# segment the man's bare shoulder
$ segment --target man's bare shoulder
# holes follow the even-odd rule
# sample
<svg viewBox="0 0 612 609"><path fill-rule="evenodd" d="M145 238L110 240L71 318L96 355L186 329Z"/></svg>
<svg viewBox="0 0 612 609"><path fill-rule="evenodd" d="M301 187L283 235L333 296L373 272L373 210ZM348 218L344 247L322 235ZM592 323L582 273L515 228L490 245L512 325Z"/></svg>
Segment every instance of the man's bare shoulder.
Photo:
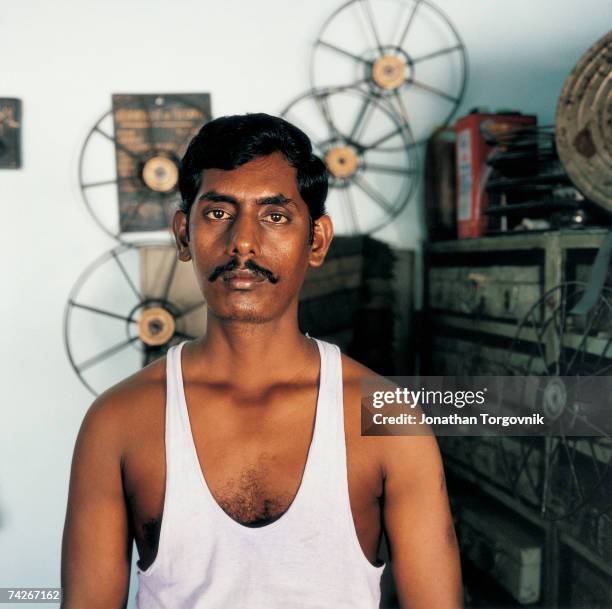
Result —
<svg viewBox="0 0 612 609"><path fill-rule="evenodd" d="M384 377L344 354L342 354L343 385L345 393L350 400L350 403L356 407L360 406L362 387L365 379L369 383L384 382Z"/></svg>
<svg viewBox="0 0 612 609"><path fill-rule="evenodd" d="M353 359L343 354L342 359L344 402L344 408L346 424L346 431L355 439L359 438L361 445L375 445L375 438L368 436L361 438L361 411L364 382L366 380L368 384L382 382L384 379L380 375Z"/></svg>
<svg viewBox="0 0 612 609"><path fill-rule="evenodd" d="M146 425L153 421L163 420L163 410L165 402L165 357L157 360L102 393L90 406L84 418L81 428L80 436L95 436L100 440L112 445L123 454L123 447L133 440L132 436L137 429L142 434Z"/></svg>
<svg viewBox="0 0 612 609"><path fill-rule="evenodd" d="M343 353L342 357L343 377L347 380L359 380L365 377L375 377L382 379L383 377L369 368Z"/></svg>
<svg viewBox="0 0 612 609"><path fill-rule="evenodd" d="M369 454L377 459L383 470L387 471L389 463L402 461L404 470L409 471L417 467L424 471L436 466L439 460L439 453L437 443L433 434L427 433L399 435L390 436L384 435L363 435L362 422L362 404L367 404L367 394L372 391L374 387L387 390L393 389L396 385L390 380L343 354L342 358L344 393L344 406L347 432L355 438L360 435L359 444L362 450L367 450Z"/></svg>
<svg viewBox="0 0 612 609"><path fill-rule="evenodd" d="M164 357L153 362L110 388L100 395L92 404L92 408L106 412L109 416L126 414L152 404L165 396L165 367L166 358Z"/></svg>

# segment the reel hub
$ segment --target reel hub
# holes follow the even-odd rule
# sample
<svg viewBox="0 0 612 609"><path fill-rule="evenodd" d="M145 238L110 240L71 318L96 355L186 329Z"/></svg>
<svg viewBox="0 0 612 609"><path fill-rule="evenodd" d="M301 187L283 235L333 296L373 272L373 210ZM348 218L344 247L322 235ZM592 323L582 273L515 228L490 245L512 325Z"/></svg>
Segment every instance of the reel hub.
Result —
<svg viewBox="0 0 612 609"><path fill-rule="evenodd" d="M350 177L355 174L358 168L358 158L357 154L351 147L339 145L330 149L325 156L325 162L331 174L336 178L344 179Z"/></svg>
<svg viewBox="0 0 612 609"><path fill-rule="evenodd" d="M168 193L176 189L178 181L178 167L172 160L164 156L159 155L150 158L145 163L142 172L142 178L146 186L151 190L161 193Z"/></svg>
<svg viewBox="0 0 612 609"><path fill-rule="evenodd" d="M562 379L558 377L552 377L547 381L543 391L542 402L544 413L550 419L554 420L558 419L567 407L568 401L567 389Z"/></svg>
<svg viewBox="0 0 612 609"><path fill-rule="evenodd" d="M376 84L382 89L391 90L397 89L403 85L406 79L406 71L407 65L405 60L400 57L393 55L383 55L374 62L372 70L372 78Z"/></svg>
<svg viewBox="0 0 612 609"><path fill-rule="evenodd" d="M138 321L138 334L141 341L148 346L157 347L163 345L169 341L174 334L176 326L174 318L170 312L161 307L152 307L144 310L141 315Z"/></svg>

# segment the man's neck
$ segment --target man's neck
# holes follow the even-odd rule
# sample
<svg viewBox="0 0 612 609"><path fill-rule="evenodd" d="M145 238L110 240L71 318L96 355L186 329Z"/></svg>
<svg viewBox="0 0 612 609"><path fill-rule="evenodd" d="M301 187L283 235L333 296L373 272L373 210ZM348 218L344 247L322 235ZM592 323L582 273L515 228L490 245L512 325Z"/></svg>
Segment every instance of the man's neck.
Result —
<svg viewBox="0 0 612 609"><path fill-rule="evenodd" d="M305 378L311 375L319 356L316 344L301 333L295 318L291 319L284 318L262 323L250 323L222 320L209 316L206 337L193 344L192 349L194 368L212 382L238 383L243 388L249 386L256 387L292 379L304 372Z"/></svg>

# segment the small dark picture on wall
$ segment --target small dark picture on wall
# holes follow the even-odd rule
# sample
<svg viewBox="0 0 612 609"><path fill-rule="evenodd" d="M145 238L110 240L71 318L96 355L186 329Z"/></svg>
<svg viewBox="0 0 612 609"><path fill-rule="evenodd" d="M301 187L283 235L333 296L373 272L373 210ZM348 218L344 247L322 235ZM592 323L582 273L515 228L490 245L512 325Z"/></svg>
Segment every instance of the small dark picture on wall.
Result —
<svg viewBox="0 0 612 609"><path fill-rule="evenodd" d="M0 98L0 169L17 169L21 167L21 100L13 98Z"/></svg>

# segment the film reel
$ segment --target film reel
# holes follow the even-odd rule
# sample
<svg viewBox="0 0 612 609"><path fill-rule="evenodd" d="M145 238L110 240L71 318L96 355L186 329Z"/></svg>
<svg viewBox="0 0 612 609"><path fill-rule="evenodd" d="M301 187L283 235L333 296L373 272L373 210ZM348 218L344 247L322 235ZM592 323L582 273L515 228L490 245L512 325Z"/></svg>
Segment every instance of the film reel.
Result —
<svg viewBox="0 0 612 609"><path fill-rule="evenodd" d="M86 388L96 395L165 353L171 345L203 335L206 329L206 307L190 265L181 265L177 260L175 248L164 243L121 244L105 253L88 266L75 283L69 296L64 315L64 338L67 355L73 369Z"/></svg>
<svg viewBox="0 0 612 609"><path fill-rule="evenodd" d="M564 83L557 108L556 127L556 139L559 156L570 178L588 199L598 204L608 211L612 213L612 182L610 178L612 171L612 72L610 68L612 61L612 33L611 31L589 49L580 60Z"/></svg>
<svg viewBox="0 0 612 609"><path fill-rule="evenodd" d="M601 427L601 383L596 387L593 379L605 380L612 370L612 290L606 287L587 316L573 316L569 313L582 296L586 285L580 282L567 282L550 290L530 308L519 325L510 350L508 370L516 374L529 377L529 383L524 386L521 401L554 422L560 434L549 437L499 438L499 445L504 472L509 486L518 498L540 507L542 517L552 520L568 518L587 505L593 509L612 505L612 438L609 433L609 425ZM577 424L595 434L589 437L570 435ZM569 386L564 378L575 377L576 385Z"/></svg>
<svg viewBox="0 0 612 609"><path fill-rule="evenodd" d="M313 46L310 63L311 86L315 89L330 87L355 87L373 96L388 99L397 113L410 127L418 144L425 141L435 129L448 123L462 101L467 84L468 64L466 48L458 32L444 12L428 0L349 0L335 11L323 25Z"/></svg>
<svg viewBox="0 0 612 609"><path fill-rule="evenodd" d="M294 100L283 110L282 115L309 135L316 153L325 160L330 176L330 192L327 205L337 234L371 233L383 227L399 214L413 194L418 179L418 157L415 143L409 130L383 100L374 98L356 89L325 89L308 92Z"/></svg>

